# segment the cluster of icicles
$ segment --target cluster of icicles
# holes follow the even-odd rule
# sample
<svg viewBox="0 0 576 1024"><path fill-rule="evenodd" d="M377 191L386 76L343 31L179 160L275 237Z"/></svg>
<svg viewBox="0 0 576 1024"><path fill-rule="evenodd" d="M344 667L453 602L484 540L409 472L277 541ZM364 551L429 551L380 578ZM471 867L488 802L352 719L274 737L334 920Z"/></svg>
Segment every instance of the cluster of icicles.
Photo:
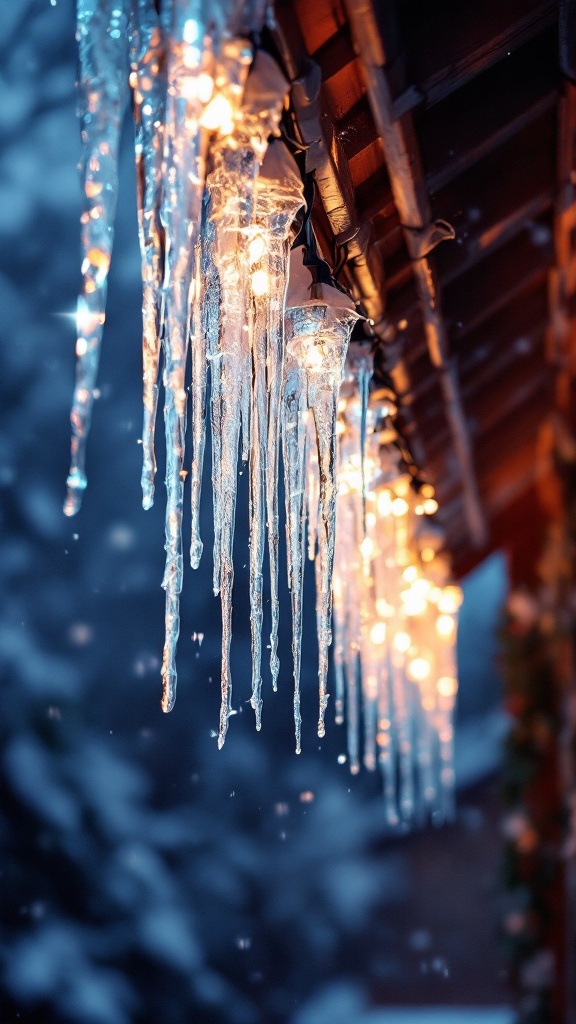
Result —
<svg viewBox="0 0 576 1024"><path fill-rule="evenodd" d="M438 508L431 485L415 487L409 474L404 471L394 443L386 396L375 392L367 405L362 401L362 377L366 375L366 358L349 359L349 380L343 385L339 406L339 446L336 550L333 587L334 621L334 658L336 682L336 718L342 723L346 707L348 754L351 773L360 771L360 723L363 719L363 763L367 769L382 771L387 822L393 827L430 814L436 822L452 818L454 791L453 748L453 715L457 686L455 642L462 591L450 582L450 565L440 550L442 533L430 518Z"/></svg>
<svg viewBox="0 0 576 1024"><path fill-rule="evenodd" d="M347 373L346 413L337 418L350 334L359 316L351 299L333 286L319 283L303 262L303 249L292 247L304 198L301 175L278 130L289 85L273 59L248 41L262 26L266 4L259 0L163 0L159 14L154 0L77 0L85 208L82 217L83 285L78 304L77 376L72 413L72 458L65 512L77 513L86 484L85 453L102 337L118 183L118 148L124 110L131 99L135 126L139 229L142 259L144 413L142 490L145 509L153 504L156 467L154 442L160 370L162 366L166 452L165 574L166 610L162 708L171 711L176 695L176 651L183 570L182 525L185 485L191 494L191 565L198 568L202 553L199 513L208 417L211 427L214 528L213 589L221 597L222 625L221 703L218 744L223 745L233 704L230 665L235 508L239 457L249 464L249 546L252 665L251 703L260 729L264 555L268 547L271 606L270 669L274 690L278 682L278 560L279 538L278 480L281 448L284 468L288 573L292 610L296 751L300 751L300 676L303 580L306 537L316 568L320 698L318 732L322 737L327 703L328 650L332 639L332 580L337 540L334 606L337 719L342 717L346 679L351 767L356 770L358 759L356 686L360 661L364 695L365 763L373 767L377 743L387 786L394 788L398 763L401 813L407 817L413 794L406 766L414 733L426 801L432 784L433 732L440 736L440 755L448 772L450 744L439 723L449 721L447 685L415 679L408 648L377 663L382 647L373 630L389 621L374 613L383 600L393 609L396 640L404 628L403 592L389 560L412 569L409 522L415 511L394 484L407 514L389 516L383 491L375 493L372 476L378 435L371 424L368 391L371 369L367 363ZM186 461L187 419L191 419L191 454ZM431 596L439 583L426 592L426 607L437 608ZM355 471L360 489L345 484ZM442 679L453 678L453 669L442 669ZM418 568L413 584L425 581Z"/></svg>

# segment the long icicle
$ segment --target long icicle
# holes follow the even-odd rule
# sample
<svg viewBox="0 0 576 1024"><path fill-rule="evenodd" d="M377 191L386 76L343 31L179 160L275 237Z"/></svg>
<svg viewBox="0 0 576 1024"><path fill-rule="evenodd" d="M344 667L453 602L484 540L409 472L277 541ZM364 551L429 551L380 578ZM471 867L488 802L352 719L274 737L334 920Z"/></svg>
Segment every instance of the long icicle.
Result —
<svg viewBox="0 0 576 1024"><path fill-rule="evenodd" d="M279 534L278 497L278 458L280 439L280 404L284 350L284 312L289 270L289 234L296 214L303 203L303 185L296 163L281 141L273 139L270 143L264 158L257 183L253 237L249 249L253 271L265 270L255 279L267 288L266 299L267 319L266 324L265 367L266 411L264 459L262 463L265 489L270 575L271 607L270 666L273 690L277 689L279 669L278 648L279 605L278 596L278 556ZM257 616L262 614L257 602L254 609Z"/></svg>
<svg viewBox="0 0 576 1024"><path fill-rule="evenodd" d="M192 438L191 487L191 535L190 560L192 568L198 568L203 548L200 532L200 505L206 438L206 405L207 367L209 362L214 373L213 360L218 358L219 302L219 280L213 256L214 225L209 216L209 192L205 191L203 203L201 239L200 264L200 274L203 285L202 294L195 295L192 321Z"/></svg>
<svg viewBox="0 0 576 1024"><path fill-rule="evenodd" d="M164 46L163 33L153 0L139 0L133 12L136 23L136 38L133 92L133 105L136 130L135 142L139 232L142 261L143 296L142 302L143 320L143 403L144 409L142 435L143 466L141 479L143 508L150 509L154 500L156 464L154 439L159 389L158 383L162 328L161 287L164 268L164 239L160 216L166 84L164 70Z"/></svg>
<svg viewBox="0 0 576 1024"><path fill-rule="evenodd" d="M242 113L234 134L224 139L216 152L214 168L208 178L216 236L215 253L220 275L221 320L220 351L220 404L213 407L220 419L220 440L213 452L215 543L219 548L219 570L215 565L214 582L220 591L222 614L221 702L218 738L219 748L224 743L232 707L232 682L230 664L232 627L233 547L237 483L238 446L242 437L242 456L249 451L252 374L252 346L254 333L247 321L247 294L265 295L269 287L261 288L263 270L249 274L250 263L248 242L253 230L258 175L268 147L269 136L277 129L288 84L275 63L268 55L258 52L246 84L242 105ZM254 686L257 723L260 715L258 691L259 683ZM251 560L251 571L256 572L259 557L256 552ZM252 597L257 605L257 584L251 580ZM253 651L258 658L258 644Z"/></svg>
<svg viewBox="0 0 576 1024"><path fill-rule="evenodd" d="M77 32L79 48L79 77L78 96L82 133L82 174L84 189L84 209L81 217L82 267L82 286L77 309L76 378L71 416L72 437L71 460L64 511L68 517L78 512L86 486L85 457L98 368L105 313L108 274L111 258L118 187L118 151L122 119L128 96L129 58L127 43L128 15L120 0L78 0L77 17Z"/></svg>
<svg viewBox="0 0 576 1024"><path fill-rule="evenodd" d="M215 533L219 543L219 565L218 576L222 613L221 701L218 740L219 748L223 745L232 708L232 684L230 668L230 655L232 628L232 593L234 576L233 549L237 485L237 468L241 426L242 373L251 372L244 355L250 352L246 319L246 295L248 284L245 252L239 259L239 250L245 237L242 232L251 220L254 154L224 140L216 158L215 168L208 178L216 235L215 254L220 276L221 319L219 384L221 393L216 394L220 433L217 449L212 450L216 461L213 471L216 492L214 501Z"/></svg>
<svg viewBox="0 0 576 1024"><path fill-rule="evenodd" d="M179 596L182 588L183 566L182 545L183 477L187 399L185 381L195 245L200 223L204 173L202 164L200 120L204 106L191 83L200 73L202 55L195 43L204 36L204 27L190 16L190 5L184 0L174 0L168 57L168 82L163 171L165 185L161 213L166 239L166 252L164 282L165 319L164 412L166 444L166 487L167 495L165 525L166 561L163 586L166 591L165 638L162 667L163 690L161 706L165 712L171 711L175 701L177 676L175 658L179 629Z"/></svg>
<svg viewBox="0 0 576 1024"><path fill-rule="evenodd" d="M294 687L294 714L296 753L301 753L301 721L300 688L301 655L305 528L306 405L305 388L302 371L288 347L285 354L282 396L282 434L285 487L288 581L291 596L292 616L292 644ZM291 311L287 310L287 318Z"/></svg>
<svg viewBox="0 0 576 1024"><path fill-rule="evenodd" d="M336 516L336 476L337 454L336 431L339 387L341 383L350 333L358 317L354 310L343 307L341 293L322 285L323 294L339 304L335 308L315 303L316 315L314 321L316 332L314 347L310 348L304 356L308 390L308 404L313 412L317 446L319 481L318 554L320 562L319 582L320 586L318 623L319 659L319 707L318 734L321 738L325 732L325 713L327 705L328 650L332 639L332 581Z"/></svg>
<svg viewBox="0 0 576 1024"><path fill-rule="evenodd" d="M261 691L262 687L261 664L263 608L262 593L263 589L264 519L266 459L266 427L267 405L266 382L266 343L267 339L266 324L266 297L254 296L254 309L250 313L249 331L251 339L252 357L252 397L250 427L250 506L249 510L250 524L249 540L250 554L250 611L252 663L252 687L251 704L255 714L257 731L261 728L262 704Z"/></svg>

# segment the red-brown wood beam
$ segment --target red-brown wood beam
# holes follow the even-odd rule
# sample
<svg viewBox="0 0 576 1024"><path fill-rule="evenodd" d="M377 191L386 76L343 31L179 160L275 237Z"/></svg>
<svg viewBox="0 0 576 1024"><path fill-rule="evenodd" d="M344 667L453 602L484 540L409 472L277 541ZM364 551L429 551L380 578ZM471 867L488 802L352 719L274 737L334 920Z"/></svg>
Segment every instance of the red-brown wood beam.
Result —
<svg viewBox="0 0 576 1024"><path fill-rule="evenodd" d="M397 121L391 92L384 68L386 62L372 3L367 0L345 0L355 52L361 57L367 92L375 124L383 143L387 167L395 202L413 263L415 281L423 313L427 343L432 364L436 368L443 394L447 418L450 424L452 442L461 473L468 527L472 544L481 546L486 542L487 528L478 493L469 436L460 397L456 369L449 361L447 333L441 310L441 299L432 266L426 255L425 239L430 237L431 221L428 198L409 114Z"/></svg>
<svg viewBox="0 0 576 1024"><path fill-rule="evenodd" d="M416 83L420 102L424 101L428 107L439 102L537 36L558 20L558 0L529 3L523 0L484 4L484 11L479 15L477 0L474 4L465 5L459 4L447 9L447 15L442 21L442 9L440 5L429 5L428 23L420 16L419 38L410 40L412 53L418 58L423 55L421 72ZM418 15L424 10L420 4Z"/></svg>

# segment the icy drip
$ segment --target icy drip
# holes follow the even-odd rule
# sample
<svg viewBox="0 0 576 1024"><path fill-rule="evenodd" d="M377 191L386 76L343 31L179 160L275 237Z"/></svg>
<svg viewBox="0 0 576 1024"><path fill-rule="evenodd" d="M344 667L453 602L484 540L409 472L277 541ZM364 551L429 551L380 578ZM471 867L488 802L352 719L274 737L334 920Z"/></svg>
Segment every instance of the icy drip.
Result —
<svg viewBox="0 0 576 1024"><path fill-rule="evenodd" d="M318 300L311 300L286 311L287 337L287 350L300 368L303 391L298 413L302 421L298 428L305 435L304 412L310 410L314 423L319 475L318 587L317 608L319 654L319 705L318 736L323 737L325 730L325 712L328 699L327 687L328 649L331 642L331 594L336 510L335 472L336 468L336 427L338 396L350 333L357 316L356 312ZM306 445L302 444L294 469L294 479L288 481L290 492L299 483L304 490ZM302 583L300 577L296 605L296 620L301 619L301 608L297 606ZM341 295L333 289L325 288L328 294L332 293L340 305ZM303 567L299 564L298 569L301 578ZM298 627L294 621L293 636Z"/></svg>
<svg viewBox="0 0 576 1024"><path fill-rule="evenodd" d="M200 503L206 439L206 406L207 368L209 363L215 392L219 392L215 377L219 372L218 340L219 336L219 278L214 259L215 227L209 216L210 194L206 190L203 201L200 260L200 275L203 286L202 294L195 295L192 329L192 438L191 487L191 536L190 559L192 568L199 568L203 547L200 532ZM214 434L213 445L217 441Z"/></svg>
<svg viewBox="0 0 576 1024"><path fill-rule="evenodd" d="M455 779L453 760L454 756L454 733L453 718L457 689L456 639L458 627L458 611L463 597L458 587L446 586L441 590L437 603L438 613L435 624L436 631L440 638L438 658L437 702L434 714L439 743L440 816L442 820L451 820L454 816L454 801Z"/></svg>
<svg viewBox="0 0 576 1024"><path fill-rule="evenodd" d="M246 432L250 427L250 406L246 407L246 395L250 401L252 369L253 316L248 316L249 275L248 232L253 218L254 186L259 165L254 147L240 139L222 145L216 156L216 165L208 180L212 203L211 215L216 229L215 259L220 279L220 304L221 327L219 348L220 368L212 379L212 403L215 426L219 431L219 441L213 448L214 518L215 527L214 589L220 591L222 612L221 707L218 743L221 747L226 735L231 708L230 652L232 628L233 547L237 482L238 452L242 421Z"/></svg>
<svg viewBox="0 0 576 1024"><path fill-rule="evenodd" d="M165 534L166 562L162 586L166 591L165 638L162 668L163 690L161 707L167 713L175 703L177 677L175 659L179 628L179 600L183 574L182 527L187 396L185 385L190 305L194 295L192 287L195 246L199 229L204 181L200 121L204 108L197 86L205 54L194 44L204 36L204 29L196 20L189 18L189 6L180 0L174 4L167 59L167 89L163 165L164 186L161 209L161 222L164 228L166 249L163 288L165 318L164 341L164 410L166 453L166 501Z"/></svg>
<svg viewBox="0 0 576 1024"><path fill-rule="evenodd" d="M336 519L335 558L333 582L333 658L335 681L335 722L339 725L344 723L345 699L345 673L344 668L347 632L346 625L346 611L348 596L345 581L349 577L348 564L348 538L349 534L348 507L339 495L337 502ZM340 476L342 458L340 445L338 448L339 461L338 472Z"/></svg>
<svg viewBox="0 0 576 1024"><path fill-rule="evenodd" d="M386 652L380 668L381 675L378 691L377 712L378 716L377 725L377 734L378 762L380 769L383 787L385 816L388 824L393 827L397 826L399 822L396 795L396 764L395 735L392 726L393 714L390 687L390 664L389 657Z"/></svg>
<svg viewBox="0 0 576 1024"><path fill-rule="evenodd" d="M303 201L303 187L296 165L282 143L273 140L267 151L256 186L253 222L248 233L248 258L252 296L249 326L251 359L250 376L245 382L252 380L250 450L250 580L252 667L252 705L256 713L256 726L260 729L261 711L262 603L265 517L268 521L271 605L270 665L273 689L277 689L279 666L277 651L279 614L278 593L278 556L279 530L277 489L278 481L279 415L283 359L283 315L288 275L288 238L293 220Z"/></svg>
<svg viewBox="0 0 576 1024"><path fill-rule="evenodd" d="M82 287L77 306L77 357L76 378L71 417L72 436L70 468L64 512L70 516L78 512L86 485L85 461L87 436L89 430L105 315L107 281L112 249L118 185L118 147L123 114L128 96L129 58L127 43L127 10L119 0L79 0L77 11L77 33L79 48L79 75L78 98L82 132L81 166L84 189L84 209L81 217Z"/></svg>
<svg viewBox="0 0 576 1024"><path fill-rule="evenodd" d="M265 297L254 297L254 307L251 311L249 331L252 342L252 382L250 460L250 529L249 538L250 560L250 606L252 669L252 682L251 705L254 710L257 730L261 729L262 700L261 659L263 608L262 600L264 544L266 449L267 403L266 384L266 335L267 305Z"/></svg>
<svg viewBox="0 0 576 1024"><path fill-rule="evenodd" d="M307 419L307 432L308 436L307 453L306 483L307 487L307 525L308 557L310 561L314 561L316 557L316 551L318 540L318 521L320 496L319 489L319 476L318 455L315 443L315 427L313 417L309 415Z"/></svg>
<svg viewBox="0 0 576 1024"><path fill-rule="evenodd" d="M163 34L153 0L139 0L133 11L134 22L133 53L133 107L136 131L135 140L139 235L142 261L143 296L142 301L143 323L143 404L144 410L142 436L143 465L141 481L143 495L142 504L146 510L153 505L156 468L154 440L159 387L158 383L162 325L160 296L163 273L164 245L163 230L160 220L160 210L162 182L163 138L166 89L164 67L164 43Z"/></svg>
<svg viewBox="0 0 576 1024"><path fill-rule="evenodd" d="M268 300L268 313L266 359L267 415L266 466L265 488L271 600L270 663L273 690L277 689L279 671L278 646L279 612L278 580L279 518L278 495L278 478L280 431L280 415L284 354L284 309L288 277L289 257L288 236L292 222L302 203L302 187L298 179L293 179L290 190L282 189L282 204L285 210L282 214L270 212L270 233L268 267L270 282L270 294ZM259 208L262 201L259 196Z"/></svg>
<svg viewBox="0 0 576 1024"><path fill-rule="evenodd" d="M339 390L350 332L357 317L352 311L347 317L329 316L330 323L325 325L326 307L324 307L320 331L304 356L308 390L308 406L312 411L316 435L319 483L318 506L318 556L319 562L318 587L319 694L318 736L323 737L325 730L325 712L328 700L327 685L328 661L328 649L331 643L332 581L336 519L336 426Z"/></svg>
<svg viewBox="0 0 576 1024"><path fill-rule="evenodd" d="M246 87L241 119L234 137L224 140L215 152L214 168L208 179L211 202L211 214L216 232L214 254L220 277L220 366L212 381L213 428L219 429L219 439L213 449L214 521L214 590L221 595L222 622L221 702L218 743L223 746L231 712L232 683L230 665L232 628L233 548L237 479L238 447L242 438L242 456L250 456L251 476L250 514L251 518L250 589L252 613L252 645L253 663L252 700L258 729L261 721L260 675L262 603L262 573L264 512L266 412L266 305L263 301L270 291L270 276L264 269L255 267L264 252L255 255L249 244L258 232L256 203L258 174L266 153L270 133L276 129L282 107L283 87L280 96L277 71L259 54ZM274 82L274 101L265 107L255 85L271 71ZM259 362L253 388L253 360L259 358ZM251 413L257 417L251 427ZM280 283L285 293L284 277Z"/></svg>
<svg viewBox="0 0 576 1024"><path fill-rule="evenodd" d="M280 406L284 353L284 308L288 276L289 250L286 237L296 210L292 210L283 223L275 217L271 238L269 269L272 286L268 309L267 346L266 356L267 414L266 479L265 483L270 585L271 619L270 644L270 667L273 690L277 690L279 671L278 644L279 616L279 506L278 501L280 422Z"/></svg>
<svg viewBox="0 0 576 1024"><path fill-rule="evenodd" d="M247 288L246 253L240 249L243 230L251 218L251 184L253 180L253 154L244 155L226 145L219 154L217 166L208 181L212 202L212 215L216 230L215 256L220 278L221 322L219 347L220 363L217 381L213 379L212 386L220 435L218 444L213 450L215 546L214 554L215 588L221 595L222 625L221 703L218 742L220 748L224 742L231 710L231 679L229 663L232 625L233 549L242 391L245 386L246 360L250 353L246 313L246 292ZM214 393L215 385L220 390Z"/></svg>
<svg viewBox="0 0 576 1024"><path fill-rule="evenodd" d="M353 424L339 420L337 521L334 578L334 618L337 629L334 659L337 670L336 680L339 688L346 691L347 740L350 771L355 775L360 769L360 702L359 683L363 682L362 647L362 629L365 582L361 547L363 539L362 510L358 441L358 433ZM338 717L338 703L344 696L337 691L336 700Z"/></svg>
<svg viewBox="0 0 576 1024"><path fill-rule="evenodd" d="M288 581L291 598L292 620L292 645L294 688L294 714L296 745L296 753L301 753L301 723L300 690L303 584L305 524L305 489L306 433L305 417L306 407L305 382L303 373L294 355L288 339L285 353L282 394L282 419L281 423L285 484L286 526ZM297 315L300 310L286 310L286 323L290 326L292 314Z"/></svg>

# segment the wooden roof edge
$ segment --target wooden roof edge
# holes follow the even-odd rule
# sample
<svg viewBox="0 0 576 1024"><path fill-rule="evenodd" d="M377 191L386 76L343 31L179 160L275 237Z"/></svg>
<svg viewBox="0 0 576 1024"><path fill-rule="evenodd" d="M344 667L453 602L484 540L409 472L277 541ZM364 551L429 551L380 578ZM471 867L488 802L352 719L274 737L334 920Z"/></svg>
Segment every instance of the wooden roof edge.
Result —
<svg viewBox="0 0 576 1024"><path fill-rule="evenodd" d="M441 309L441 298L434 270L427 256L427 244L432 229L428 196L420 161L415 159L415 142L406 136L412 127L409 113L397 120L385 69L385 55L372 2L368 0L344 0L355 49L361 59L367 93L376 127L383 142L386 162L395 202L413 263L415 281L422 310L430 359L437 372L444 399L446 415L450 426L451 438L460 470L468 530L473 546L482 548L487 542L488 530L479 495L474 469L471 445L460 394L456 369L450 362L447 332Z"/></svg>

